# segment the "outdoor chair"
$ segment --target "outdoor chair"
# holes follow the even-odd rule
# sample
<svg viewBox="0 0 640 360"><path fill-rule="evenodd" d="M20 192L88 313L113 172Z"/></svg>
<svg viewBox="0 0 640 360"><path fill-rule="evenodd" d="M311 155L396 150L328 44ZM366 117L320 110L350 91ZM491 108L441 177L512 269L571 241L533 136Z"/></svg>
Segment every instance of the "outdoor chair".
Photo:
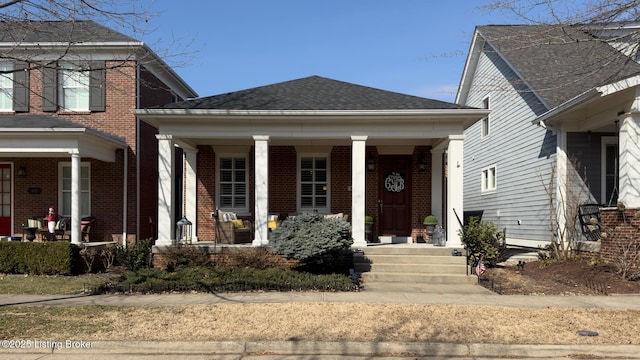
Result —
<svg viewBox="0 0 640 360"><path fill-rule="evenodd" d="M50 233L48 227L48 220L41 218L37 218L38 232L41 236L41 241L54 240L58 240L58 236L62 240L70 240L70 233L67 232L70 221L70 217L60 216L56 222L53 235Z"/></svg>
<svg viewBox="0 0 640 360"><path fill-rule="evenodd" d="M239 219L235 213L231 212L218 211L218 216L216 224L215 222L216 230L216 237L218 242L224 244L229 244L250 243L252 240L252 226L251 222L247 220Z"/></svg>
<svg viewBox="0 0 640 360"><path fill-rule="evenodd" d="M578 215L581 227L582 232L586 239L590 241L597 241L601 239L601 222L600 211L601 205L597 204L584 204L579 206L578 211Z"/></svg>
<svg viewBox="0 0 640 360"><path fill-rule="evenodd" d="M81 241L84 242L90 242L90 237L89 239L90 232L94 222L95 222L95 217L83 217L81 220ZM71 230L72 229L68 228L65 231L65 236L67 236L70 240L71 238Z"/></svg>

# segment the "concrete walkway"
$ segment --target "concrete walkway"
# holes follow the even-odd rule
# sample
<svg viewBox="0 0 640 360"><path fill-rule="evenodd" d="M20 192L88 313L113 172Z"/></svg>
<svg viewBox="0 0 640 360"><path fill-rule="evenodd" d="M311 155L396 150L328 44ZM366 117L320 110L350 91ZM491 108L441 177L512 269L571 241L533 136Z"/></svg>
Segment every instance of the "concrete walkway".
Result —
<svg viewBox="0 0 640 360"><path fill-rule="evenodd" d="M553 359L572 358L640 359L640 345L534 345L466 344L400 342L346 342L300 341L107 341L51 343L35 348L35 339L30 339L30 348L14 349L4 345L0 348L0 358L21 360L34 359L90 359L95 360L116 358L161 360L166 359L247 359L264 360L287 359L364 359L378 358L395 359L477 359L520 358ZM241 304L319 302L383 303L421 304L449 304L535 308L558 307L567 308L640 309L640 296L523 296L497 295L477 285L435 285L417 292L407 289L401 292L367 291L344 293L312 292L263 292L199 294L115 295L0 295L0 307L11 306L72 306L93 305L116 306L186 306L196 304Z"/></svg>

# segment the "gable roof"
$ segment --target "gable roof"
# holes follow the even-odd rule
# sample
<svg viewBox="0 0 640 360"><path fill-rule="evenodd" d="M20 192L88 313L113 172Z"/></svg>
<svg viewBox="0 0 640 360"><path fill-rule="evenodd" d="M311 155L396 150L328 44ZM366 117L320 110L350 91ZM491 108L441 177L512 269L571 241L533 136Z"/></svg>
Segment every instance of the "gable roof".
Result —
<svg viewBox="0 0 640 360"><path fill-rule="evenodd" d="M512 68L520 77L520 81L524 82L541 100L550 110L596 87L611 83L640 73L640 65L614 48L605 41L587 31L575 26L541 25L491 25L478 27L477 32Z"/></svg>
<svg viewBox="0 0 640 360"><path fill-rule="evenodd" d="M44 43L63 42L74 43L97 42L137 42L137 40L99 24L90 20L79 20L75 21L0 21L0 42L5 43Z"/></svg>
<svg viewBox="0 0 640 360"><path fill-rule="evenodd" d="M312 76L303 78L219 95L168 104L151 108L164 109L209 109L232 110L379 110L430 109L471 109L468 107L441 101L387 91L326 78L318 76Z"/></svg>

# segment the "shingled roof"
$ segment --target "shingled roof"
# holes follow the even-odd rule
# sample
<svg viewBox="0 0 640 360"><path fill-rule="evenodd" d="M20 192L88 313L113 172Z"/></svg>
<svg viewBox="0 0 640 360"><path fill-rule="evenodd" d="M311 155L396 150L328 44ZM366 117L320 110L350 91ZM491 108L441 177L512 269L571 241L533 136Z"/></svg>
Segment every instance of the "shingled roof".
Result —
<svg viewBox="0 0 640 360"><path fill-rule="evenodd" d="M210 109L233 110L390 110L413 109L468 109L468 107L441 101L392 92L316 76L308 77L224 94L168 104L153 108L176 109Z"/></svg>
<svg viewBox="0 0 640 360"><path fill-rule="evenodd" d="M545 103L549 108L553 108L593 88L620 80L640 73L640 65L611 46L603 40L577 27L546 25L490 25L477 27L477 31L514 69L522 79Z"/></svg>
<svg viewBox="0 0 640 360"><path fill-rule="evenodd" d="M136 42L136 40L123 34L108 28L90 20L80 20L76 21L4 21L0 22L0 43L9 43L13 44L30 43L46 43L51 42L62 43L109 42Z"/></svg>

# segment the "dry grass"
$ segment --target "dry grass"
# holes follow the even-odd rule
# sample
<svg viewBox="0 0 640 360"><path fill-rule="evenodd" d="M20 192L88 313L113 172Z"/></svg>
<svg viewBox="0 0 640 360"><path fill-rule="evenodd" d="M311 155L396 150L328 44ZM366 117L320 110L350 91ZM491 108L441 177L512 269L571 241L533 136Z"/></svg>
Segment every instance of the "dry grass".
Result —
<svg viewBox="0 0 640 360"><path fill-rule="evenodd" d="M142 308L102 307L18 307L0 308L0 338L28 338L102 340L313 340L336 341L416 341L467 343L541 344L640 344L640 310L560 309L552 308L538 309L444 305L369 304L350 303L293 303L289 304L232 304ZM576 334L577 330L591 330L599 332L598 337L583 337Z"/></svg>

